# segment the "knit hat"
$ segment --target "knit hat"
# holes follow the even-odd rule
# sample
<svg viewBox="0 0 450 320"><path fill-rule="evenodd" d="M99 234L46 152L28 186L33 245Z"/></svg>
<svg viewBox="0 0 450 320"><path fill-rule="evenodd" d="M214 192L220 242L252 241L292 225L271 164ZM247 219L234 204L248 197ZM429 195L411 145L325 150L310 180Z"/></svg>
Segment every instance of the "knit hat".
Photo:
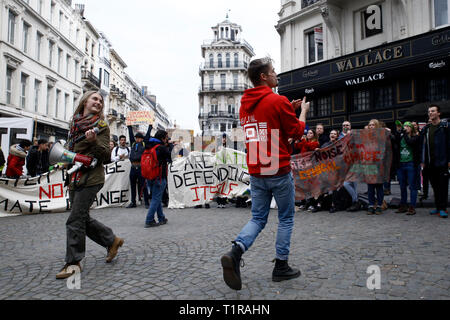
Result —
<svg viewBox="0 0 450 320"><path fill-rule="evenodd" d="M403 126L408 126L412 128L410 129L414 129L414 127L412 123L408 121L404 123Z"/></svg>

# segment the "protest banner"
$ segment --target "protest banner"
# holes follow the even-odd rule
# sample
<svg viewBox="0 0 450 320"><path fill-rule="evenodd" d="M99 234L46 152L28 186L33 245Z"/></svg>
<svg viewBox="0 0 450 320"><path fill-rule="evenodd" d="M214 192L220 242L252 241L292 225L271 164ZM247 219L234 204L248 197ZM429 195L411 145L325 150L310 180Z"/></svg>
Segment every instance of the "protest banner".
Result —
<svg viewBox="0 0 450 320"><path fill-rule="evenodd" d="M153 124L155 120L155 116L154 111L129 111L126 117L126 124L127 126L134 125L148 125Z"/></svg>
<svg viewBox="0 0 450 320"><path fill-rule="evenodd" d="M336 190L342 186L345 181L356 181L373 184L378 183L382 183L389 180L390 169L392 161L392 150L389 130L384 129L375 129L373 130L352 130L352 132L336 142L332 145L322 149L293 156L291 159L291 166L294 174L296 194L296 200L301 200L313 197L316 198L322 194Z"/></svg>
<svg viewBox="0 0 450 320"><path fill-rule="evenodd" d="M7 214L26 214L53 213L64 212L70 210L69 196L68 189L64 185L66 173L65 169L60 168L40 176L26 179L14 179L0 178L0 213ZM130 200L129 175L131 164L129 161L119 161L104 166L105 174L105 182L103 188L99 191L95 200L91 208L96 209L110 207L122 207Z"/></svg>
<svg viewBox="0 0 450 320"><path fill-rule="evenodd" d="M216 196L231 198L241 195L249 189L250 182L245 153L227 148L222 148L218 153L200 152L196 151L192 152L186 157L176 159L169 166L168 182L169 192L169 208L174 208L178 209L182 208L191 207L212 202Z"/></svg>
<svg viewBox="0 0 450 320"><path fill-rule="evenodd" d="M33 135L33 119L29 118L14 118L0 117L0 145L6 160L9 154L9 150L11 146L17 143L22 139L27 139L32 141ZM5 169L6 171L6 164Z"/></svg>

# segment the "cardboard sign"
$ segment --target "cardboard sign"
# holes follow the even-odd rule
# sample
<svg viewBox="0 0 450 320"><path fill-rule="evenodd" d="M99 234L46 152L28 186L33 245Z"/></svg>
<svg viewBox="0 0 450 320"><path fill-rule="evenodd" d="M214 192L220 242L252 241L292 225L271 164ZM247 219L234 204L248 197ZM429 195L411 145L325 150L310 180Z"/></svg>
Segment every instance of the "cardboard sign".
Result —
<svg viewBox="0 0 450 320"><path fill-rule="evenodd" d="M127 114L126 119L126 124L127 126L132 125L149 125L154 123L155 119L155 115L153 111L132 111Z"/></svg>

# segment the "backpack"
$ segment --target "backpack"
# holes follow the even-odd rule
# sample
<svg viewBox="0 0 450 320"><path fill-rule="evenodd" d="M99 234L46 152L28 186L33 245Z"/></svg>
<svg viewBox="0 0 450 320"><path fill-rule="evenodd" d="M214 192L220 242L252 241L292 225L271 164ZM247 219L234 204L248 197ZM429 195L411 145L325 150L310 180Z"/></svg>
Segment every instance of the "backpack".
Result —
<svg viewBox="0 0 450 320"><path fill-rule="evenodd" d="M118 152L119 146L115 147L115 155L117 158ZM130 149L131 148L127 147L126 148L128 152L129 155L130 153Z"/></svg>
<svg viewBox="0 0 450 320"><path fill-rule="evenodd" d="M348 192L345 187L342 187L335 191L334 191L332 196L333 198L333 203L337 211L341 211L345 210L351 206L352 204L352 198L350 194Z"/></svg>
<svg viewBox="0 0 450 320"><path fill-rule="evenodd" d="M153 180L157 178L157 177L161 177L162 169L159 163L157 156L156 149L159 145L157 145L150 149L147 149L143 152L141 160L141 171L142 177L149 180Z"/></svg>

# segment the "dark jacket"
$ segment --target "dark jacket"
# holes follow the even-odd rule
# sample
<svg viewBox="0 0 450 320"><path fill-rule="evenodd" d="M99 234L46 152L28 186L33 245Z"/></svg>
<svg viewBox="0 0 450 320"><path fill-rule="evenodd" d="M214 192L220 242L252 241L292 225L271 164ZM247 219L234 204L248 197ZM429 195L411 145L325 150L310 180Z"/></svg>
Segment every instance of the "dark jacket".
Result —
<svg viewBox="0 0 450 320"><path fill-rule="evenodd" d="M132 126L128 126L129 135L130 143L130 148L131 150L129 155L129 159L132 163L135 162L140 162L142 155L145 150L146 146L145 147L145 142L149 140L152 128L152 125L149 125L146 135L143 142L141 143L136 143L135 136L134 137Z"/></svg>
<svg viewBox="0 0 450 320"><path fill-rule="evenodd" d="M411 147L413 155L413 161L416 166L420 165L420 137L416 135L409 137L409 135L403 130L399 132L394 129L393 134L394 138L392 142L393 142L392 146L393 152L393 162L395 162L393 169L399 168L400 164L400 160L401 144L402 139L404 138L407 145Z"/></svg>
<svg viewBox="0 0 450 320"><path fill-rule="evenodd" d="M161 141L155 138L151 138L147 143L145 148L150 149L158 145L159 145L156 149L157 158L161 167L162 171L162 177L167 177L168 171L168 163L172 163L170 148L164 145L163 145Z"/></svg>
<svg viewBox="0 0 450 320"><path fill-rule="evenodd" d="M423 128L421 138L421 162L428 166L441 167L447 167L450 160L450 130L449 125L447 121L441 121L434 135L434 163L430 163L430 151L428 142L429 140L429 130L430 124L428 124Z"/></svg>
<svg viewBox="0 0 450 320"><path fill-rule="evenodd" d="M29 174L33 177L40 175L49 171L49 151L45 150L41 152L38 150L38 146L33 146L29 152L26 159L27 161L26 166Z"/></svg>
<svg viewBox="0 0 450 320"><path fill-rule="evenodd" d="M321 135L318 138L318 140L320 147L323 147L324 144L330 141L329 135L326 135L325 133Z"/></svg>

